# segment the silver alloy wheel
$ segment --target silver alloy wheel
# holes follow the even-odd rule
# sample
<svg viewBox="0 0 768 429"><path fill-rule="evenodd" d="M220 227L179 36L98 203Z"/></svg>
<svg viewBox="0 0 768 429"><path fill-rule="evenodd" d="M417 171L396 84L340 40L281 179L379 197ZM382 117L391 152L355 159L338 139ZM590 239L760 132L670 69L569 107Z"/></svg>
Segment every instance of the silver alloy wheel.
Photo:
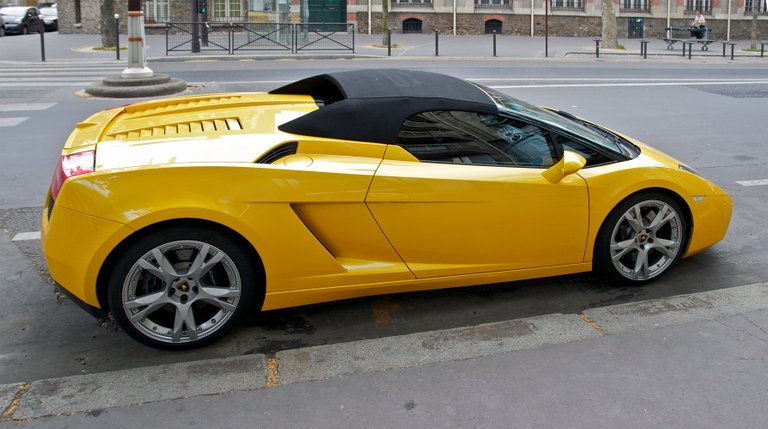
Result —
<svg viewBox="0 0 768 429"><path fill-rule="evenodd" d="M184 343L196 341L211 335L225 325L234 314L241 297L242 285L239 273L233 260L218 248L207 243L194 240L181 240L162 244L147 252L133 264L124 280L122 290L122 303L124 311L133 327L146 336L164 343Z"/></svg>
<svg viewBox="0 0 768 429"><path fill-rule="evenodd" d="M628 209L621 217L613 229L610 242L610 252L612 263L619 273L630 280L641 281L649 280L663 273L670 264L674 261L681 250L683 238L682 220L676 210L667 203L657 200L647 200L638 203Z"/></svg>

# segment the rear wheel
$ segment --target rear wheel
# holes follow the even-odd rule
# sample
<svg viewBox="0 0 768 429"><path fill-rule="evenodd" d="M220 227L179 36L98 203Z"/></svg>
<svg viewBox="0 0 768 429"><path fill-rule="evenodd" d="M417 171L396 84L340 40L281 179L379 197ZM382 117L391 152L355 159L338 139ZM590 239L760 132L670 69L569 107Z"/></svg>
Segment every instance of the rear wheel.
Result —
<svg viewBox="0 0 768 429"><path fill-rule="evenodd" d="M139 342L156 348L180 350L198 347L218 339L235 326L250 307L255 292L257 279L250 258L235 242L224 235L207 229L181 226L167 229L148 235L132 245L120 256L110 277L108 289L108 296L111 312L122 329Z"/></svg>
<svg viewBox="0 0 768 429"><path fill-rule="evenodd" d="M664 194L656 192L647 192L630 197L617 206L608 216L597 237L594 261L596 268L610 279L619 283L642 284L647 283L657 278L667 271L681 255L684 247L686 234L686 224L683 212L677 203L671 198Z"/></svg>

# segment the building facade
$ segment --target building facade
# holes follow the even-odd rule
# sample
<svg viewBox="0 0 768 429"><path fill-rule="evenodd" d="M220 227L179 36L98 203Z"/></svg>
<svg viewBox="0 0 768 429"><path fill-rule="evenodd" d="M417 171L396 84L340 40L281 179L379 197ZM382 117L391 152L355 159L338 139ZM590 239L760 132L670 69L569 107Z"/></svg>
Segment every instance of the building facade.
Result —
<svg viewBox="0 0 768 429"><path fill-rule="evenodd" d="M602 0L389 0L389 26L395 32L425 33L437 30L445 34L474 34L493 33L512 35L544 35L546 25L550 36L568 36L591 37L601 33ZM640 37L659 38L664 37L666 27L689 27L697 9L706 17L711 37L717 39L750 39L752 7L759 2L760 11L758 25L759 33L768 36L768 15L766 11L766 0L618 0L615 4L619 37ZM258 22L341 22L354 23L357 32L377 34L382 33L382 0L208 0L207 21ZM62 33L100 33L100 0L58 0L59 28ZM192 22L198 0L143 0L143 8L148 31L163 27L165 22ZM115 12L125 16L126 2L115 0ZM123 22L121 32L126 31Z"/></svg>

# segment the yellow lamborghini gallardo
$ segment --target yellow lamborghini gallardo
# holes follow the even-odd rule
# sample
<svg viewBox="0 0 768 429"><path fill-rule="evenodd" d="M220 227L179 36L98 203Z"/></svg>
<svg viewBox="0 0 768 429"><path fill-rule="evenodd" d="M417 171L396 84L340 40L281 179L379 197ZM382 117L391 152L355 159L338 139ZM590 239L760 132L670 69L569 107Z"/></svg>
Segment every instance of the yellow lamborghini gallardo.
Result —
<svg viewBox="0 0 768 429"><path fill-rule="evenodd" d="M42 218L44 252L52 277L81 305L99 318L111 313L126 333L144 344L169 350L200 346L224 335L245 313L362 296L498 282L597 270L615 282L643 284L659 277L679 259L701 251L725 237L733 205L728 195L685 165L637 141L561 111L536 107L479 85L440 74L398 70L370 70L322 74L264 93L229 93L153 100L100 112L78 124L66 142L52 182Z"/></svg>

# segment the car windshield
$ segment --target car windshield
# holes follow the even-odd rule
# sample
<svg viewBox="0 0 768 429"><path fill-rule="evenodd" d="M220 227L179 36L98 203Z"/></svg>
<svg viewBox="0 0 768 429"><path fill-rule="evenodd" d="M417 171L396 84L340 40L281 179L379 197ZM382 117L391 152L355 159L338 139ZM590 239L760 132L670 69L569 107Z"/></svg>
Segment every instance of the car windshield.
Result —
<svg viewBox="0 0 768 429"><path fill-rule="evenodd" d="M622 149L621 144L617 141L618 137L601 128L593 128L586 125L574 117L567 113L559 114L514 98L502 93L482 85L477 85L491 97L498 105L511 111L519 113L544 123L553 125L568 132L584 137L608 150L621 155L626 155L626 151Z"/></svg>

